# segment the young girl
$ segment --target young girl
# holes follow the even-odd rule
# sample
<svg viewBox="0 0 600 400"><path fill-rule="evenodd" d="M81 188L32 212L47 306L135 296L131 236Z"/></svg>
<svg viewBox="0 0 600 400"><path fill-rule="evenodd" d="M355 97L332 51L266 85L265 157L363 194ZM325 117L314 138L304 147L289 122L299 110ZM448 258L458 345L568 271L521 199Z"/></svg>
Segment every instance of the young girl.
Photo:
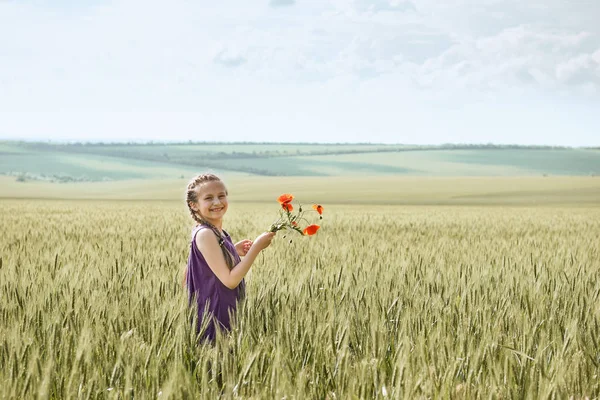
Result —
<svg viewBox="0 0 600 400"><path fill-rule="evenodd" d="M275 234L266 232L257 237L255 241L243 240L234 245L228 233L222 229L222 220L228 208L227 190L224 184L216 175L204 174L196 177L187 186L186 202L192 217L198 223L192 232L190 255L188 259L186 275L190 305L195 300L197 304L198 316L197 330L199 331L203 318L209 318L209 325L202 338L214 342L217 327L226 330L230 329L230 312L236 311L236 302L244 296L245 288L244 278L258 254L270 244Z"/></svg>

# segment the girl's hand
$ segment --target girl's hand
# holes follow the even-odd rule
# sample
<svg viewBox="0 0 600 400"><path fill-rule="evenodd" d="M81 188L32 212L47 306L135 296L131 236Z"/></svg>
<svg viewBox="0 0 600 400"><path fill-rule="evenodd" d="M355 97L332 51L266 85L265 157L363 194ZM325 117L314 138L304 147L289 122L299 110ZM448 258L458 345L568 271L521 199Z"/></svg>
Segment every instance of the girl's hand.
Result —
<svg viewBox="0 0 600 400"><path fill-rule="evenodd" d="M252 246L256 246L259 250L263 250L271 244L271 242L275 236L276 232L264 232L256 238Z"/></svg>
<svg viewBox="0 0 600 400"><path fill-rule="evenodd" d="M252 245L253 243L250 239L245 239L235 244L235 248L239 256L245 256Z"/></svg>

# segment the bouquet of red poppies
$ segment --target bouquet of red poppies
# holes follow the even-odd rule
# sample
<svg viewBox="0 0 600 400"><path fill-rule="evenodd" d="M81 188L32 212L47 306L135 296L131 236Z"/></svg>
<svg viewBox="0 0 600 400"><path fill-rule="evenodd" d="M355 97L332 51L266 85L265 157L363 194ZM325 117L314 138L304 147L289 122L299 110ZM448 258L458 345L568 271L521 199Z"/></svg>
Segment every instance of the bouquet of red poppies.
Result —
<svg viewBox="0 0 600 400"><path fill-rule="evenodd" d="M321 226L314 224L309 224L308 219L304 216L307 211L311 212L315 212L319 214L319 219L322 219L323 206L319 204L313 204L311 209L307 210L302 207L302 205L298 205L296 213L293 203L294 196L290 194L282 194L277 200L281 206L279 219L272 224L269 230L271 232L276 232L280 230L292 230L306 236L311 236L317 233ZM304 229L300 226L305 224L308 224Z"/></svg>

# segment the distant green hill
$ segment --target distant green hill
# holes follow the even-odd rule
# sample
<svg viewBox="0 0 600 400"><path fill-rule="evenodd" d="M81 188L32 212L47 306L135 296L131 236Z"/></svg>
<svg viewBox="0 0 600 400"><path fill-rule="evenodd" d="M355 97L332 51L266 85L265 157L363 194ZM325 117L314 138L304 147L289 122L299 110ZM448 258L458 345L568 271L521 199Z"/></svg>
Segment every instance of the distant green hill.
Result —
<svg viewBox="0 0 600 400"><path fill-rule="evenodd" d="M68 144L13 142L0 142L0 174L16 176L20 180L87 181L188 177L203 170L229 174L244 174L270 176L379 176L402 175L431 176L473 176L600 175L600 150L547 147L498 146L492 145L451 145L431 146L364 144L320 144L250 143L104 144Z"/></svg>

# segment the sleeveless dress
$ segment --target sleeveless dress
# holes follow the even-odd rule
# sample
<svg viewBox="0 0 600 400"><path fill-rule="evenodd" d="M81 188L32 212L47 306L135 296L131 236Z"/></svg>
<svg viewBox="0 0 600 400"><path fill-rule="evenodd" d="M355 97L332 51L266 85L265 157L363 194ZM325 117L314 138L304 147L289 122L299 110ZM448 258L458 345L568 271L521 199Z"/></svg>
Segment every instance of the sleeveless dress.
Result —
<svg viewBox="0 0 600 400"><path fill-rule="evenodd" d="M230 289L221 282L211 269L196 244L195 239L196 234L202 229L211 229L205 225L199 225L192 231L190 254L188 259L186 276L190 306L196 301L198 316L196 331L200 331L203 319L210 318L208 326L201 338L214 342L217 328L227 331L230 331L230 313L235 313L238 301L244 297L245 291L245 283L243 279L235 289ZM228 233L223 230L224 244L232 255L235 266L241 260Z"/></svg>

